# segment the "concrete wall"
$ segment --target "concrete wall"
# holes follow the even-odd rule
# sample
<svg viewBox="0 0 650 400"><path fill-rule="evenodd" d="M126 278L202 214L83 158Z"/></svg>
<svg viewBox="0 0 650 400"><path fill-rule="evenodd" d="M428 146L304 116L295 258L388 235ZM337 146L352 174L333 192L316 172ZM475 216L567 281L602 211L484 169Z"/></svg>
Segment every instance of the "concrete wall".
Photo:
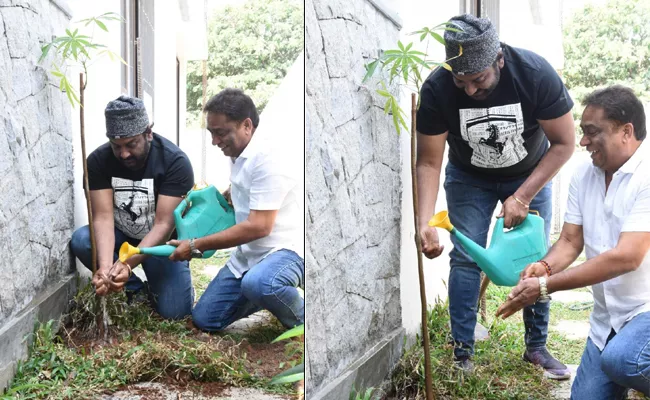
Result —
<svg viewBox="0 0 650 400"><path fill-rule="evenodd" d="M307 200L306 243L307 283L306 392L309 399L347 399L352 385L360 387L378 386L401 353L400 257L401 191L399 140L388 118L383 113L384 99L374 93L374 85L361 85L365 62L378 56L378 50L396 44L399 28L372 1L307 0L305 4L306 29L306 190Z"/></svg>
<svg viewBox="0 0 650 400"><path fill-rule="evenodd" d="M68 18L55 3L48 0L34 1L1 0L0 5L0 122L0 245L3 254L0 260L0 388L4 387L13 374L16 359L26 357L26 344L22 339L32 331L36 319L45 320L58 317L65 308L74 286L71 255L68 245L73 226L73 173L71 122L69 114L70 107L65 95L54 86L58 83L49 78L43 65L37 64L42 44L61 32L68 22Z"/></svg>

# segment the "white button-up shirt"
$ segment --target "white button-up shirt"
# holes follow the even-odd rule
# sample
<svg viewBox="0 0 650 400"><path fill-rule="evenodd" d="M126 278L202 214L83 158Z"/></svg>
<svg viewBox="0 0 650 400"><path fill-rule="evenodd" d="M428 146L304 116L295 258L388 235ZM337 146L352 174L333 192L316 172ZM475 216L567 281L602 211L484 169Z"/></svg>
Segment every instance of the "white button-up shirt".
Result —
<svg viewBox="0 0 650 400"><path fill-rule="evenodd" d="M237 225L247 219L251 210L278 210L272 232L267 236L237 247L231 254L227 266L237 278L241 278L243 274L273 252L282 249L292 250L304 259L304 183L300 178L299 161L303 154L285 154L278 141L272 142L268 136L271 132L267 131L263 132L258 129L240 156L234 159L230 177L231 185L231 197L235 211Z"/></svg>
<svg viewBox="0 0 650 400"><path fill-rule="evenodd" d="M578 168L570 184L567 208L564 221L571 224L582 225L586 257L590 259L616 247L621 232L650 232L650 157L648 157L648 146L644 141L633 155L614 175L607 191L605 184L605 172L593 165L591 160ZM590 318L590 330L589 337L602 352L612 328L617 332L630 320L635 316L650 309L650 251L636 270L592 286L594 301L594 308Z"/></svg>

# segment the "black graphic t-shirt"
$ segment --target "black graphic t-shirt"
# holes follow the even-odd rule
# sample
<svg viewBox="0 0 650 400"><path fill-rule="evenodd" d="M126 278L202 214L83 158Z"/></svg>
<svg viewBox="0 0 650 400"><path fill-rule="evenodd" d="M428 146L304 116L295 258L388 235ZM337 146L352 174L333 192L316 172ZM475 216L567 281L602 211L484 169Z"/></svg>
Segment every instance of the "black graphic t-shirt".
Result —
<svg viewBox="0 0 650 400"><path fill-rule="evenodd" d="M537 120L556 119L572 110L573 102L559 76L546 60L533 52L502 44L505 62L498 85L488 98L482 101L473 100L454 84L451 72L441 68L432 72L422 85L419 109L417 113L417 132L429 135L437 135L448 131L449 161L454 165L468 172L482 177L510 179L529 175L549 148L549 143Z"/></svg>
<svg viewBox="0 0 650 400"><path fill-rule="evenodd" d="M173 143L165 138L154 133L146 164L140 171L133 171L123 166L113 154L109 143L105 143L90 154L88 158L88 173L90 190L113 189L114 203L114 215L115 227L121 231L127 236L136 239L142 239L153 227L158 194L180 197L186 194L192 187L194 183L193 169L189 160L185 153Z"/></svg>

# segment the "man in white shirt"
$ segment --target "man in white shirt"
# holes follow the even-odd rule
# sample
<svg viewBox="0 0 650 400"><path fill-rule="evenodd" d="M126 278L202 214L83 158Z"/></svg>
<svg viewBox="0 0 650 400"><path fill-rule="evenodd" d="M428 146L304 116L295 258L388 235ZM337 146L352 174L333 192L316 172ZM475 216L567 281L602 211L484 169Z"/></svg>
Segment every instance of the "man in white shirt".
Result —
<svg viewBox="0 0 650 400"><path fill-rule="evenodd" d="M628 387L650 396L650 294L650 172L650 149L644 141L646 134L645 114L641 103L630 89L618 85L593 92L584 101L585 108L581 122L583 136L580 142L591 154L592 163L586 163L577 170L571 182L564 225L559 239L540 262L530 264L522 273L522 280L511 292L507 301L498 309L497 314L505 318L539 299L549 299L552 292L593 285L594 308L590 318L591 329L572 389L571 398L575 400L619 399L625 397ZM575 267L568 269L585 247L587 261Z"/></svg>
<svg viewBox="0 0 650 400"><path fill-rule="evenodd" d="M236 247L226 265L212 281L192 311L193 323L200 329L207 331L220 331L235 321L264 308L273 313L283 325L289 328L304 323L304 301L297 288L304 287L304 199L303 182L298 179L301 154L284 154L279 150L280 132L258 131L259 117L252 99L239 89L225 89L208 101L204 109L207 113L207 128L212 136L212 143L232 159L231 182L231 197L236 216L236 226L205 237L182 241L169 241L178 248L169 258L173 260L187 260L193 257L201 257L204 251Z"/></svg>

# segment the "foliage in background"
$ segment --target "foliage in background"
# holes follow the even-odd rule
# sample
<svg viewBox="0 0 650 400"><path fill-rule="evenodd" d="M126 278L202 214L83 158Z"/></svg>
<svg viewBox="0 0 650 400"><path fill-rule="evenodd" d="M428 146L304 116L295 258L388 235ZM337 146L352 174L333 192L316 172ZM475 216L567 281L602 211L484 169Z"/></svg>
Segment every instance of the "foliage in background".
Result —
<svg viewBox="0 0 650 400"><path fill-rule="evenodd" d="M74 87L78 84L68 82L66 71L70 67L77 65L84 71L84 88L87 83L87 71L91 62L104 55L109 56L111 60L118 60L125 64L127 63L118 55L103 45L94 42L94 28L98 27L108 33L107 23L111 21L125 22L123 18L116 13L111 12L81 20L76 24L83 24L83 29L92 26L90 36L79 32L79 27L73 30L67 29L65 35L54 37L52 41L42 46L39 63L46 59L52 50L56 55L52 62L50 73L59 79L59 88L65 92L71 105L79 104L78 90Z"/></svg>
<svg viewBox="0 0 650 400"><path fill-rule="evenodd" d="M234 87L244 90L253 100L261 112L304 47L304 2L297 0L249 0L240 5L229 6L214 13L208 23L207 99L227 87ZM191 61L187 67L187 96L188 118L187 125L199 125L202 97L202 61Z"/></svg>
<svg viewBox="0 0 650 400"><path fill-rule="evenodd" d="M596 89L614 84L621 84L632 88L643 103L650 103L650 23L650 2L646 0L609 0L602 4L589 4L578 10L566 19L563 30L563 40L565 59L563 78L576 105L573 111L574 119L579 121L583 108L581 103L585 96ZM578 141L582 134L576 126Z"/></svg>

